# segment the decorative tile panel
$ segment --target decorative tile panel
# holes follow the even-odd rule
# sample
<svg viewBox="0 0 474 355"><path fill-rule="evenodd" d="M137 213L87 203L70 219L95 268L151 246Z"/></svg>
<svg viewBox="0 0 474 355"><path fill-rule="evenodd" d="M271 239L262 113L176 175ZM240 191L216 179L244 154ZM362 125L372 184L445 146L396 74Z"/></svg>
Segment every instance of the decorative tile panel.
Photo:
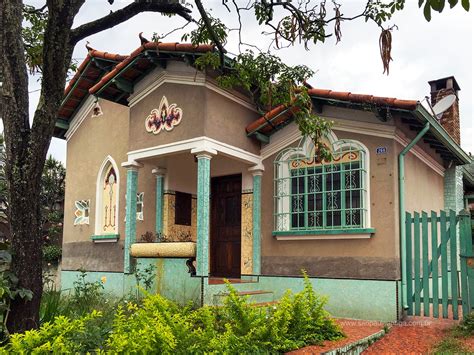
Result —
<svg viewBox="0 0 474 355"><path fill-rule="evenodd" d="M144 214L143 210L144 206L144 192L139 192L141 193L137 193L137 220L143 221L144 219Z"/></svg>
<svg viewBox="0 0 474 355"><path fill-rule="evenodd" d="M241 226L241 273L244 274L249 274L249 275L253 273L252 267L253 265L252 261L253 253L253 219L252 215L253 197L253 193L242 193Z"/></svg>
<svg viewBox="0 0 474 355"><path fill-rule="evenodd" d="M79 201L75 201L75 216L74 225L80 225L84 224L89 225L90 205L90 200L77 200Z"/></svg>

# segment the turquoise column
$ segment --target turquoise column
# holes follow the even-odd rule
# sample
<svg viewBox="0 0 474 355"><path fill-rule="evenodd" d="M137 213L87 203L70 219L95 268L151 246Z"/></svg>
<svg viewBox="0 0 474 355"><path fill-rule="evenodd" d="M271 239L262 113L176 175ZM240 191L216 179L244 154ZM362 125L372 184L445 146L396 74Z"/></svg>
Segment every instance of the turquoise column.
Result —
<svg viewBox="0 0 474 355"><path fill-rule="evenodd" d="M263 171L259 169L253 169L253 205L252 203L253 228L252 232L253 236L253 263L252 263L254 275L261 275L261 183Z"/></svg>
<svg viewBox="0 0 474 355"><path fill-rule="evenodd" d="M205 152L197 153L197 159L198 163L197 172L197 250L196 254L197 274L199 276L208 276L209 272L209 229L210 207L210 162L212 155Z"/></svg>
<svg viewBox="0 0 474 355"><path fill-rule="evenodd" d="M162 168L157 168L152 170L152 172L156 177L156 202L155 206L156 210L155 217L156 215L155 229L157 234L161 234L163 231L163 220L164 198L164 178L166 173L166 169Z"/></svg>
<svg viewBox="0 0 474 355"><path fill-rule="evenodd" d="M136 162L130 163L128 162L121 165L127 169L126 196L126 213L125 230L124 253L124 274L131 274L133 270L131 263L130 248L136 239L136 215L137 209L136 198L137 192L138 172L138 168L142 166Z"/></svg>

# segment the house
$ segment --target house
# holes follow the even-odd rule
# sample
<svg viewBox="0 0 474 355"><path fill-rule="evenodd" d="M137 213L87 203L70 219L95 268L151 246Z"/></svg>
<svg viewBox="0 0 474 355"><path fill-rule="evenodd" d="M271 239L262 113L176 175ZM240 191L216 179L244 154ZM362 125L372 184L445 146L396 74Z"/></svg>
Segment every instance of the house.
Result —
<svg viewBox="0 0 474 355"><path fill-rule="evenodd" d="M335 157L331 162L315 160L312 141L302 137L287 107L276 107L261 118L248 97L235 90L224 90L216 84L214 73L197 71L193 65L196 57L215 49L210 45L147 42L126 57L92 49L67 87L56 125L55 136L67 140L67 169L61 282L63 289L70 289L80 269L86 270L88 280L105 280L105 289L118 295L126 294L135 288L134 269L155 265L157 292L181 302L192 300L199 304L214 304L221 301L226 288L222 278L229 278L236 288L257 302L278 300L287 289L299 290L303 287L301 269L305 269L318 292L329 296L328 310L339 317L394 321L402 315L403 252L399 244L404 211L463 209L463 189L461 165L471 163L471 158L460 148L458 100L440 122L418 101L309 88L316 113L335 122L332 132L324 141ZM455 79L451 77L430 82L433 101L460 89ZM175 241L192 240L197 244L137 243L155 234ZM178 244L187 250L160 251Z"/></svg>

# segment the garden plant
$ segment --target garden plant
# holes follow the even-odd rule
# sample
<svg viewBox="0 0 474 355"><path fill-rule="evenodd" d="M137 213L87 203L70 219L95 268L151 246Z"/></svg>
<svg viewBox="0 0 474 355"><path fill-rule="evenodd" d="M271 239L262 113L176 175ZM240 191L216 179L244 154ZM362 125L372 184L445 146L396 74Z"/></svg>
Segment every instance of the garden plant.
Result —
<svg viewBox="0 0 474 355"><path fill-rule="evenodd" d="M305 275L303 291L295 294L288 291L276 305L264 307L249 304L245 297L241 297L231 285L227 285L229 293L222 307L213 307L207 306L196 308L192 305L181 306L159 295L148 295L140 300L126 300L114 305L114 312L103 308L81 313L69 312L43 324L40 329L12 335L8 344L0 349L0 353L144 353L279 353L343 337L342 331L323 308L326 302L325 298L315 293L309 279ZM91 283L80 277L75 285L74 296L69 301L75 302L90 293L95 297L101 294L100 282Z"/></svg>

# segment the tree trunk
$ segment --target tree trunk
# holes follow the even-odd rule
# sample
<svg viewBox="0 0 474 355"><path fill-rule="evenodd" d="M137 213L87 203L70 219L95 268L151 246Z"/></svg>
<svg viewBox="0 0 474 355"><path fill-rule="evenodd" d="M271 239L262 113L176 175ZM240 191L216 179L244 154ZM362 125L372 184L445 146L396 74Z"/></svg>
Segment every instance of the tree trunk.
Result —
<svg viewBox="0 0 474 355"><path fill-rule="evenodd" d="M21 0L0 0L0 42L1 68L0 73L3 77L0 109L4 125L6 152L6 176L9 195L12 260L12 270L19 278L18 287L29 289L33 292L33 299L29 301L15 299L12 303L7 325L10 332L21 332L39 326L39 309L42 292L42 248L40 194L41 175L63 95L67 74L75 44L87 36L105 30L125 21L143 11L175 13L190 21L190 10L174 0L136 0L122 9L72 30L74 19L85 0L47 1L48 15L43 44L41 94L31 128L29 120L28 78L22 39L22 12L23 4Z"/></svg>
<svg viewBox="0 0 474 355"><path fill-rule="evenodd" d="M32 129L29 122L28 79L21 34L22 12L22 1L3 1L2 16L2 57L3 61L2 116L4 122L6 151L6 174L8 185L10 210L9 215L11 235L12 263L12 270L19 279L18 287L29 289L34 293L31 302L18 298L12 301L7 326L10 332L22 332L39 326L39 310L42 293L42 243L40 201L41 176L46 156L53 133L57 114L64 91L66 76L72 54L73 47L70 43L69 38L74 17L83 1L64 1L55 5L50 5L48 22L44 35L41 96L34 117Z"/></svg>
<svg viewBox="0 0 474 355"><path fill-rule="evenodd" d="M18 297L12 301L10 315L8 319L7 326L10 332L22 332L39 326L39 310L42 293L42 241L40 227L40 211L38 192L40 188L38 180L35 176L19 176L15 174L10 181L10 207L11 247L13 252L12 265L12 270L19 279L19 287L23 287L32 291L34 296L30 302ZM19 161L14 165L28 167L28 161Z"/></svg>

